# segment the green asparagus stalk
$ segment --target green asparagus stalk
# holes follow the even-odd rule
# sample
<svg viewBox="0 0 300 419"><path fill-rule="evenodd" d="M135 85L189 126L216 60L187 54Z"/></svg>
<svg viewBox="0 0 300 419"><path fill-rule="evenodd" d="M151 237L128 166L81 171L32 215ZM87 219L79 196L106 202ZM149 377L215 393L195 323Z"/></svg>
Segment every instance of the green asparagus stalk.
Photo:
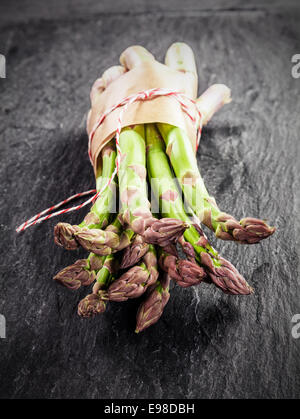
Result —
<svg viewBox="0 0 300 419"><path fill-rule="evenodd" d="M147 192L146 169L146 154L143 125L137 125L132 128L128 127L122 130L119 141L121 152L121 162L118 176L119 182L120 199L122 204L121 217L123 225L128 225L134 232L143 236L146 242L164 246L176 240L189 225L180 219L162 219L158 220L151 214Z"/></svg>
<svg viewBox="0 0 300 419"><path fill-rule="evenodd" d="M184 206L175 183L164 148L163 142L158 132L153 124L146 124L146 130L147 152L147 160L148 174L151 181L151 186L161 206L161 212L171 217L178 218L185 220L188 218L184 210ZM210 245L205 236L200 234L194 226L190 226L183 234L185 239L192 245L195 252L195 257L198 263L202 265L213 282L225 291L233 293L248 294L252 293L253 291L244 278L239 273L233 265L220 256Z"/></svg>
<svg viewBox="0 0 300 419"><path fill-rule="evenodd" d="M184 130L167 124L158 123L157 125L166 145L166 150L177 178L181 186L188 204L198 217L204 224L215 232L216 237L226 240L232 240L244 244L252 244L268 237L274 233L275 228L270 226L264 221L253 218L244 218L238 222L234 217L221 211L218 207L214 198L210 196L206 188L197 166L197 161L188 137Z"/></svg>
<svg viewBox="0 0 300 419"><path fill-rule="evenodd" d="M117 260L114 255L109 255L104 258L103 266L98 272L96 276L96 281L93 287L93 293L88 295L82 300L80 302L78 306L78 315L82 317L92 317L105 311L106 307L108 301L107 298L103 298L106 294L105 290L107 289L109 285L114 279L114 275L118 269L118 265Z"/></svg>
<svg viewBox="0 0 300 419"><path fill-rule="evenodd" d="M85 318L90 317L94 317L94 316L102 313L105 311L107 302L96 294L93 293L88 295L82 300L81 300L78 306L78 315Z"/></svg>
<svg viewBox="0 0 300 419"><path fill-rule="evenodd" d="M119 264L115 254L111 254L107 256L106 256L102 267L98 272L96 277L96 281L93 287L93 293L97 294L100 290L106 289L112 281L119 268Z"/></svg>
<svg viewBox="0 0 300 419"><path fill-rule="evenodd" d="M67 223L59 223L55 226L54 233L54 239L56 244L68 250L73 250L77 248L79 244L76 235L91 229L103 229L108 225L112 206L115 200L114 198L116 187L115 181L111 183L97 199L89 212L81 223L77 226L73 226ZM110 143L104 147L99 160L103 164L97 169L96 182L98 192L111 176L115 167L116 152L111 143ZM106 237L104 234L101 241L105 242Z"/></svg>
<svg viewBox="0 0 300 419"><path fill-rule="evenodd" d="M164 308L169 300L170 295L169 290L170 278L166 273L158 280L157 280L155 288L150 291L145 300L140 306L137 313L137 317L136 328L135 332L138 333L144 330L157 322L163 313Z"/></svg>

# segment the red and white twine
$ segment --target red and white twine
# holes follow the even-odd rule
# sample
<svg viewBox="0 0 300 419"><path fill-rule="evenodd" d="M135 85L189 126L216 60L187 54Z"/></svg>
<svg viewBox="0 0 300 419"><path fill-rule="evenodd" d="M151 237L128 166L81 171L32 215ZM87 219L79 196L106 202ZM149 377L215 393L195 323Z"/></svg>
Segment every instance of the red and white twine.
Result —
<svg viewBox="0 0 300 419"><path fill-rule="evenodd" d="M162 88L154 88L131 95L123 99L122 101L108 109L100 116L93 128L89 136L88 149L88 153L92 165L94 164L91 152L91 145L96 132L107 116L115 110L121 108L118 119L115 137L117 155L116 162L116 166L111 176L103 187L98 192L94 189L73 195L57 204L35 215L20 225L16 230L17 232L21 232L31 226L56 216L81 209L83 207L95 201L112 182L119 170L120 164L121 152L119 143L119 139L122 127L123 116L128 107L135 102L148 100L163 96L167 96L172 97L179 102L182 109L196 126L197 130L197 137L196 144L198 148L202 127L202 116L194 100L182 93ZM54 212L52 212L69 202L78 198L93 194L94 194L91 198L78 205ZM191 114L189 108L185 102L185 101L195 107L197 117Z"/></svg>

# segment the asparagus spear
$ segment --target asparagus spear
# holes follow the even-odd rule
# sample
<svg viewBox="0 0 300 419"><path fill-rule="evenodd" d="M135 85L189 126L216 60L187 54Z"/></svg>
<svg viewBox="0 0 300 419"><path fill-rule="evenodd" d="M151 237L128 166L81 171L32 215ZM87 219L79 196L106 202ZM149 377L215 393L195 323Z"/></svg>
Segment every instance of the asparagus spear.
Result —
<svg viewBox="0 0 300 419"><path fill-rule="evenodd" d="M78 306L78 315L82 317L91 317L104 312L107 304L106 291L105 291L113 279L118 267L117 261L114 255L109 255L105 257L102 268L98 271L93 289L93 293L88 295L82 300L80 302Z"/></svg>
<svg viewBox="0 0 300 419"><path fill-rule="evenodd" d="M122 231L122 227L117 216L114 221L106 228L106 232L111 232L115 234L120 238L115 242L119 245L116 249L112 249L106 245L96 247L97 243L90 242L84 243L84 239L81 239L81 242L85 248L95 250L102 254L101 256L93 252L90 253L87 259L78 260L74 264L67 267L60 271L53 279L56 280L67 287L73 289L77 289L82 285L88 285L96 279L98 272L103 266L107 267L112 258L107 258L111 253L124 248L129 244L133 234L133 232L128 230Z"/></svg>
<svg viewBox="0 0 300 419"><path fill-rule="evenodd" d="M98 314L100 314L104 312L106 308L106 301L100 298L98 295L94 294L90 294L87 296L82 300L80 302L78 306L78 315L82 317L92 317Z"/></svg>
<svg viewBox="0 0 300 419"><path fill-rule="evenodd" d="M153 124L146 124L146 130L147 152L147 160L148 174L151 180L151 185L157 198L160 202L162 214L166 214L170 217L179 218L186 221L188 218L184 210L184 206L175 183L164 148L163 142L158 132ZM190 226L184 233L185 239L192 245L195 252L195 258L205 269L212 281L224 291L232 293L249 294L253 292L253 290L230 262L219 256L209 243L205 236L200 234L194 226Z"/></svg>
<svg viewBox="0 0 300 419"><path fill-rule="evenodd" d="M152 214L149 209L150 205L147 194L145 143L144 136L144 125L137 125L133 128L126 128L122 130L119 141L121 152L121 162L118 176L119 182L120 199L122 204L121 215L121 219L124 225L128 225L134 232L143 236L146 242L153 244L158 244L164 246L171 242L176 240L189 225L180 219L163 219L157 220Z"/></svg>
<svg viewBox="0 0 300 419"><path fill-rule="evenodd" d="M210 196L206 188L197 166L197 161L187 134L182 129L166 124L157 124L160 132L166 144L166 152L169 157L173 168L189 205L203 223L215 232L216 237L226 240L232 240L244 244L252 244L268 237L274 233L275 228L270 226L265 222L261 220L253 218L245 218L238 221L231 215L221 212L216 203L214 198Z"/></svg>
<svg viewBox="0 0 300 419"><path fill-rule="evenodd" d="M78 231L74 231L74 236L80 245L87 250L94 253L98 255L108 255L117 252L126 248L130 243L135 234L131 228L123 228L118 216L105 230L84 228Z"/></svg>
<svg viewBox="0 0 300 419"><path fill-rule="evenodd" d="M97 271L102 268L105 257L101 257L91 253L87 259L79 259L73 264L61 270L53 279L70 289L76 290L82 286L87 286L94 282L95 278L96 280Z"/></svg>
<svg viewBox="0 0 300 419"><path fill-rule="evenodd" d="M115 301L125 301L129 298L134 298L138 297L145 292L147 286L156 281L157 276L154 272L149 271L146 273L147 269L145 263L141 263L140 265L133 268L116 281L116 285L109 287L108 291L104 290L109 282L114 280L113 276L110 270L103 267L100 271L95 285L93 290L93 294L88 295L84 299L80 301L78 308L78 314L82 317L91 317L104 312L105 311L108 300ZM107 259L114 256L112 255L106 257Z"/></svg>
<svg viewBox="0 0 300 419"><path fill-rule="evenodd" d="M196 99L197 89L197 81L198 79L196 65L193 52L189 46L183 43L174 43L168 48L165 58L165 64L175 70L180 71L183 75L185 88L189 89L189 95L192 99ZM222 106L231 102L231 93L229 88L222 84L214 84L207 89L196 101L197 106L202 116L202 125L206 125L211 118Z"/></svg>
<svg viewBox="0 0 300 419"><path fill-rule="evenodd" d="M118 260L115 256L115 254L111 254L107 256L106 256L102 267L98 272L96 277L96 281L93 287L93 293L97 294L100 290L106 289L112 281L114 277L114 276L118 270L119 266Z"/></svg>
<svg viewBox="0 0 300 419"><path fill-rule="evenodd" d="M54 239L56 244L68 250L75 250L78 246L78 234L82 233L86 234L87 230L102 229L108 225L111 210L114 200L116 184L113 181L98 198L85 218L82 223L77 226L73 226L67 223L58 223L54 229ZM100 166L97 171L96 181L96 185L98 192L112 174L115 167L116 152L111 143L110 143L104 147L101 155L102 159L102 169ZM101 240L104 244L108 240L114 239L110 234L108 238L106 234L102 234Z"/></svg>
<svg viewBox="0 0 300 419"><path fill-rule="evenodd" d="M196 285L198 285L205 280L206 276L205 270L196 263L185 259L180 259L172 255L170 255L165 252L161 252L159 263L161 268L180 286L184 288Z"/></svg>
<svg viewBox="0 0 300 419"><path fill-rule="evenodd" d="M154 289L150 291L145 300L140 306L137 313L137 319L136 328L135 332L138 333L142 331L157 322L161 316L170 296L169 291L170 277L166 274L164 274L161 279L157 280L156 285Z"/></svg>
<svg viewBox="0 0 300 419"><path fill-rule="evenodd" d="M134 235L133 230L129 228L124 230L117 216L113 223L104 230L96 229L91 229L85 228L78 231L74 232L74 235L79 244L84 248L89 251L99 255L108 255L112 253L116 252L125 248L129 245Z"/></svg>
<svg viewBox="0 0 300 419"><path fill-rule="evenodd" d="M203 93L201 95L196 101L197 107L201 114L202 118L202 126L206 125L215 113L222 108L225 104L229 104L231 101L231 91L226 85L222 84L213 84Z"/></svg>
<svg viewBox="0 0 300 419"><path fill-rule="evenodd" d="M274 233L275 228L267 225L264 221L253 218L244 218L239 222L232 216L220 211L213 197L210 197L207 191L199 172L196 159L190 142L186 134L183 130L163 124L157 124L165 140L169 157L176 175L183 190L187 201L192 209L198 216L200 220L215 232L216 236L226 240L233 240L244 244L256 243ZM174 69L183 72L188 86L192 89L195 84L195 77L197 80L197 72L194 57L192 52L186 44L180 43L176 43L169 48L166 55L165 63ZM207 89L196 102L202 116L202 124L205 125L220 108L231 101L230 90L226 86L219 84L215 84ZM195 95L191 94L191 97L195 99Z"/></svg>
<svg viewBox="0 0 300 419"><path fill-rule="evenodd" d="M158 272L158 268L157 263L158 265L157 257L157 253L155 248L153 245L149 245L148 252L144 255L143 260L149 272L149 278L146 285L148 287L154 284L158 278L159 274Z"/></svg>
<svg viewBox="0 0 300 419"><path fill-rule="evenodd" d="M121 65L125 67L128 71L144 62L149 61L154 61L155 59L151 53L143 47L138 45L134 45L136 46L131 46L126 49L121 55L120 57L120 61Z"/></svg>

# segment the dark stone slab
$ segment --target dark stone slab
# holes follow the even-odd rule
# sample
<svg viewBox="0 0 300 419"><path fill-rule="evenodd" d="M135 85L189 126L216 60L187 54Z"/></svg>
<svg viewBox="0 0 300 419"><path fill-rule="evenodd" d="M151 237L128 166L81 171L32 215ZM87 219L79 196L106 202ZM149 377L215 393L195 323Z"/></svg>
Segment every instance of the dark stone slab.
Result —
<svg viewBox="0 0 300 419"><path fill-rule="evenodd" d="M1 21L0 50L7 57L7 79L0 79L1 193L1 278L0 311L7 319L7 339L0 339L0 398L8 398L104 398L125 397L146 398L216 398L299 398L300 340L292 339L292 315L300 313L299 296L299 105L300 81L291 77L291 56L299 52L299 10L284 7L241 10L213 10L208 6L203 12L181 14L180 10L160 10L150 13L145 9L136 14L121 9L119 14L92 8L95 13L80 15L76 0L74 15L57 12L46 16L41 8L30 8L27 1L14 20L10 11ZM56 221L50 221L17 236L14 229L25 218L71 194L93 186L93 177L87 155L87 139L84 127L85 115L89 105L89 90L93 81L107 67L117 63L121 50L134 43L142 44L162 60L167 47L178 39L191 45L197 57L200 91L215 82L222 82L231 87L234 101L215 117L204 131L198 155L200 167L209 189L223 208L239 217L251 215L266 218L278 228L276 235L259 245L248 247L211 240L223 255L237 265L256 291L254 296L242 298L226 296L208 286L186 290L173 288L170 301L160 322L141 335L133 334L137 301L111 305L105 315L90 321L80 320L76 314L77 305L85 291L71 293L51 281L54 274L85 252L65 252L54 245L52 231ZM83 217L85 211L60 218L75 223Z"/></svg>

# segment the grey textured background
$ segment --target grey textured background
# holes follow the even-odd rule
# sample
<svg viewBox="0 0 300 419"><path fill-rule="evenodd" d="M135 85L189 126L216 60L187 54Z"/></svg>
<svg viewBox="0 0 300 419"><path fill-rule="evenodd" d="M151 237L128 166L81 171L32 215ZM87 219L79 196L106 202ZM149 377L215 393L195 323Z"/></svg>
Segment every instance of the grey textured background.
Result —
<svg viewBox="0 0 300 419"><path fill-rule="evenodd" d="M300 340L291 338L292 316L300 312L299 271L299 107L300 79L291 78L291 56L300 52L300 12L296 1L253 2L231 1L148 2L144 1L31 1L2 0L0 7L0 52L7 57L7 79L0 79L1 203L1 257L0 312L7 318L7 339L0 339L0 398L153 398L300 398ZM79 319L76 314L77 304L86 291L72 293L55 284L51 276L83 254L82 250L71 254L53 244L53 219L18 236L13 229L27 217L71 194L93 186L93 177L87 155L87 138L84 127L85 115L89 105L89 90L93 81L107 67L116 64L123 49L134 43L143 44L162 61L168 45L177 40L188 42L195 52L199 74L199 92L214 82L223 82L232 88L233 102L218 114L204 131L198 157L201 170L210 190L224 210L238 216L257 216L268 219L278 230L273 237L256 246L248 247L211 240L223 255L237 265L256 291L255 296L239 298L227 296L208 286L185 290L175 287L160 323L140 335L133 334L137 301L112 305L104 315L91 321ZM84 216L83 211L60 219L76 223Z"/></svg>

